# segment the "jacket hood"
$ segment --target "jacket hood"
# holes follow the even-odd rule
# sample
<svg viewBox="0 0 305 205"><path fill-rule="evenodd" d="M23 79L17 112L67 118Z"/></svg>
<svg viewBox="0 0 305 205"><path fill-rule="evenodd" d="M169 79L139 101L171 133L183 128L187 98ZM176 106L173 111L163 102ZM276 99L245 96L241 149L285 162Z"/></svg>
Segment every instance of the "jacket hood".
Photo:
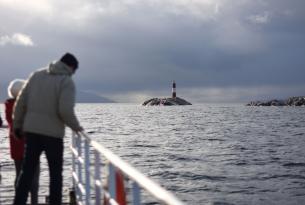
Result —
<svg viewBox="0 0 305 205"><path fill-rule="evenodd" d="M67 75L71 76L74 72L73 69L68 66L62 62L61 61L58 61L50 63L48 70L48 73L55 75Z"/></svg>

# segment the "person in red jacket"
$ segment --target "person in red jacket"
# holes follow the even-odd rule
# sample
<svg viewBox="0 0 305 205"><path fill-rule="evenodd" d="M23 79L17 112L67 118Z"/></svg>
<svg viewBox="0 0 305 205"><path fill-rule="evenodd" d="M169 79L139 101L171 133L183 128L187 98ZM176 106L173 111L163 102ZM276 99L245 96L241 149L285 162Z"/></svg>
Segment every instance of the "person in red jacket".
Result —
<svg viewBox="0 0 305 205"><path fill-rule="evenodd" d="M6 100L5 105L5 114L9 129L10 153L11 157L14 161L16 174L15 181L15 188L17 183L18 177L20 172L24 154L24 148L25 142L24 138L20 139L15 138L12 125L13 123L12 115L15 102L17 97L25 82L24 80L19 79L15 79L9 84L8 89L8 94L10 98ZM38 198L39 176L39 167L38 165L35 172L35 176L32 183L31 192L31 204L34 205L38 204Z"/></svg>

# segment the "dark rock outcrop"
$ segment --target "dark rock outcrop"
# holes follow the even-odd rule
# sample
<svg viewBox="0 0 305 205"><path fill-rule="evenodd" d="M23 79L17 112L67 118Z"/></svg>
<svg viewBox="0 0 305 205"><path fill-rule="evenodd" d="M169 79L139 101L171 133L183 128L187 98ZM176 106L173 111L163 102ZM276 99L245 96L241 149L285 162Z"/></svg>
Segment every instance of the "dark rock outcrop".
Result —
<svg viewBox="0 0 305 205"><path fill-rule="evenodd" d="M192 104L181 98L177 97L175 98L153 98L146 101L141 105L147 106L162 105L166 106L179 105L192 105Z"/></svg>
<svg viewBox="0 0 305 205"><path fill-rule="evenodd" d="M292 97L287 100L286 103L288 106L305 106L305 96L301 97Z"/></svg>
<svg viewBox="0 0 305 205"><path fill-rule="evenodd" d="M245 105L250 106L305 106L305 96L301 96L299 97L291 97L285 100L273 100L262 102L264 101L253 101Z"/></svg>

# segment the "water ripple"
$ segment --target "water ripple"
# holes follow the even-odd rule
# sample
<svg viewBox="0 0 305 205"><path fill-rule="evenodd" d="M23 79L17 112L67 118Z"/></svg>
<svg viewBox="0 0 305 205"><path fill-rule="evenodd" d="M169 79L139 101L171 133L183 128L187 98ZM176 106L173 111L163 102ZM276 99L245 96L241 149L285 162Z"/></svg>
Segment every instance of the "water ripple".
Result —
<svg viewBox="0 0 305 205"><path fill-rule="evenodd" d="M305 109L292 107L279 108L253 107L248 107L241 105L198 105L178 107L145 107L137 105L123 104L80 104L75 107L83 126L95 140L107 147L137 168L173 192L187 204L192 205L208 204L221 205L269 204L284 205L304 204L305 198L305 164L304 160L305 152L305 126ZM0 129L1 164L6 163L1 169L3 179L2 184L12 184L14 177L14 167L9 155L7 133L5 129ZM64 187L69 189L71 185L71 156L67 147L65 150ZM41 185L47 185L49 179L46 161L42 160ZM41 187L41 193L47 193L49 188ZM70 139L66 138L66 147L71 143ZM10 194L13 195L13 190L9 190Z"/></svg>

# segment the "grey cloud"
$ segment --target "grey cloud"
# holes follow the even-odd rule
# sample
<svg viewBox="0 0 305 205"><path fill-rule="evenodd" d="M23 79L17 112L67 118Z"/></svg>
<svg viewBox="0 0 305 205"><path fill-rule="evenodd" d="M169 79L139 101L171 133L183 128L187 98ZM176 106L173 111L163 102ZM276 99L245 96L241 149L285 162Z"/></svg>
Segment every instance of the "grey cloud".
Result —
<svg viewBox="0 0 305 205"><path fill-rule="evenodd" d="M0 17L7 16L12 16L12 20L9 25L1 18L0 35L9 34L16 32L26 33L32 37L38 47L25 50L19 50L12 46L0 51L2 66L11 70L4 73L1 68L1 75L11 79L16 74L24 76L35 68L45 65L51 60L59 57L63 52L68 51L74 52L80 58L80 68L75 77L79 88L86 90L93 90L110 95L115 93L134 92L146 90L159 90L166 89L171 80L176 79L181 87L187 88L240 87L267 86L276 87L305 85L304 74L305 59L301 56L305 51L305 7L303 1L299 0L287 1L282 0L256 1L217 1L206 6L199 1L195 1L194 5L185 4L179 5L173 1L158 1L154 4L150 1L130 1L130 2L110 1L78 1L71 8L71 12L60 14L59 7L66 4L58 2L53 4L53 15L38 19L31 16L19 17L11 15L9 11L0 12ZM255 23L251 17L269 18L264 22ZM12 62L13 56L19 56L20 61Z"/></svg>

